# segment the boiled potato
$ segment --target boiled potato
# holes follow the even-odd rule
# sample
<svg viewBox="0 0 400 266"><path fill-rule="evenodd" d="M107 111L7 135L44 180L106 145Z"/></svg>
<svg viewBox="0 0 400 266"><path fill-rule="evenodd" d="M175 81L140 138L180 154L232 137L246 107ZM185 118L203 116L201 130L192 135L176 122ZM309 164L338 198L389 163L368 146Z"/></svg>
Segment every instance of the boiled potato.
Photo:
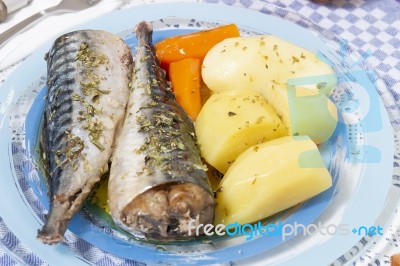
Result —
<svg viewBox="0 0 400 266"><path fill-rule="evenodd" d="M202 157L211 165L224 174L229 167L235 160L238 155L251 146L276 138L287 135L287 129L273 109L265 100L263 96L248 90L237 90L213 94L207 101L201 110L197 118L195 125L195 131Z"/></svg>
<svg viewBox="0 0 400 266"><path fill-rule="evenodd" d="M325 142L332 135L337 123L337 111L335 106L328 97L336 84L336 76L330 66L318 59L316 55L302 48L287 42L274 36L262 35L258 36L242 37L226 39L215 46L207 53L202 66L202 78L209 89L215 92L234 90L240 88L246 88L262 94L268 102L278 113L287 127L290 135L308 135L317 143Z"/></svg>
<svg viewBox="0 0 400 266"><path fill-rule="evenodd" d="M258 36L249 36L233 38L228 38L214 46L206 55L202 67L202 76L204 81L211 90L216 91L221 91L242 88L251 87L259 93L264 93L266 89L277 83L282 84L290 83L294 85L312 89L322 90L328 96L336 83L336 76L331 67L316 57L316 55L305 49L285 41L275 36L269 35L260 35Z"/></svg>
<svg viewBox="0 0 400 266"><path fill-rule="evenodd" d="M307 136L291 137L287 136L250 147L236 159L223 178L217 190L216 203L215 224L221 223L225 225L236 222L240 224L255 222L300 203L328 189L332 184L332 179L314 142Z"/></svg>

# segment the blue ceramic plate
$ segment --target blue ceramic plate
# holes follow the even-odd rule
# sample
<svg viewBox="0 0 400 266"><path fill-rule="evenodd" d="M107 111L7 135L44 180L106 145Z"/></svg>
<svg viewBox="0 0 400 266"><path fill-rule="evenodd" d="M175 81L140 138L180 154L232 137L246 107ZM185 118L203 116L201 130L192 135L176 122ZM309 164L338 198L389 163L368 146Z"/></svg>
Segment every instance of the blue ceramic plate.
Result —
<svg viewBox="0 0 400 266"><path fill-rule="evenodd" d="M240 263L258 262L262 264L279 263L291 265L323 265L336 261L350 261L356 254L348 252L363 243L369 243L374 236L366 236L361 227L384 227L395 197L391 186L394 154L392 129L389 117L378 93L382 89L373 72L349 52L346 45L295 14L286 14L284 18L277 16L283 12L276 7L266 6L267 14L226 6L207 4L173 4L169 3L140 6L109 14L79 27L79 29L102 29L117 33L134 49L137 40L131 33L136 23L142 20L152 21L155 29L154 36L155 42L167 37L186 33L227 23L236 23L241 29L243 35L260 34L272 34L312 51L317 54L334 68L338 76L338 83L331 97L338 107L340 120L334 135L325 143L320 146L320 151L333 178L333 187L297 207L263 222L277 222L294 227L298 225L309 226L304 230L299 230L298 235L291 235L284 238L277 236L257 236L247 242L246 236L205 239L168 244L141 242L115 228L106 213L92 204L87 204L85 208L76 215L71 222L63 244L55 246L46 246L35 240L36 232L42 225L49 207L46 182L38 163L37 141L44 106L46 67L43 57L50 47L53 40L30 56L11 76L0 89L0 139L0 168L2 172L2 183L0 187L0 215L14 235L30 250L25 256L54 265L67 265L89 263L115 265L137 261L146 263L195 264L228 263L234 261ZM315 232L310 229L317 226L324 230Z"/></svg>

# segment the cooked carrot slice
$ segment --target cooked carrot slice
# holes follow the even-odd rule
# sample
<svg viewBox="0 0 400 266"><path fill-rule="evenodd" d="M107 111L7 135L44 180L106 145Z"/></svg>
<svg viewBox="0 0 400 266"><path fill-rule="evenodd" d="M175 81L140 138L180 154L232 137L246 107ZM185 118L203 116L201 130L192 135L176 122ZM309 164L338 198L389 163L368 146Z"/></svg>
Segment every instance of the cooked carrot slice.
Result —
<svg viewBox="0 0 400 266"><path fill-rule="evenodd" d="M171 63L169 69L169 78L171 82L172 88L175 94L177 102L180 104L192 120L196 120L197 116L200 111L201 107L201 92L200 94L201 76L200 69L201 63L199 59L195 58L187 58L185 59Z"/></svg>
<svg viewBox="0 0 400 266"><path fill-rule="evenodd" d="M201 63L207 53L212 47L226 38L235 37L239 37L240 35L238 27L234 24L228 24L211 29L173 37L167 38L155 44L156 54L161 63L161 66L168 71L169 64L187 58L199 58Z"/></svg>

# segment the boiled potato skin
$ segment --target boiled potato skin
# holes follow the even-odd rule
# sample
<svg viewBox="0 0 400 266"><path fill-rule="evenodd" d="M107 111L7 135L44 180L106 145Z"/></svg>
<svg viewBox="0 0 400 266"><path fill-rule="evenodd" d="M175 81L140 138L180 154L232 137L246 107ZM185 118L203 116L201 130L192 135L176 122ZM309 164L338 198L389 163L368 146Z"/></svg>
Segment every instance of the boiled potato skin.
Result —
<svg viewBox="0 0 400 266"><path fill-rule="evenodd" d="M332 184L332 179L323 162L315 143L307 136L292 137L288 136L280 138L251 147L239 156L229 169L223 178L217 190L216 203L215 224L228 224L237 222L243 224L258 221L302 202L316 195L329 188Z"/></svg>
<svg viewBox="0 0 400 266"><path fill-rule="evenodd" d="M245 88L261 94L276 111L287 127L290 135L308 135L318 144L328 140L335 130L337 122L337 112L336 107L328 97L336 84L336 76L331 67L320 60L313 54L305 49L296 46L274 36L261 35L226 39L212 48L205 57L202 69L202 78L209 89L215 92L234 90L240 88Z"/></svg>
<svg viewBox="0 0 400 266"><path fill-rule="evenodd" d="M195 131L200 150L203 157L208 163L224 174L229 167L235 160L238 155L251 146L260 143L287 135L287 129L275 112L268 104L263 97L263 96L248 90L237 90L224 92L213 94L203 107L198 116L195 125Z"/></svg>

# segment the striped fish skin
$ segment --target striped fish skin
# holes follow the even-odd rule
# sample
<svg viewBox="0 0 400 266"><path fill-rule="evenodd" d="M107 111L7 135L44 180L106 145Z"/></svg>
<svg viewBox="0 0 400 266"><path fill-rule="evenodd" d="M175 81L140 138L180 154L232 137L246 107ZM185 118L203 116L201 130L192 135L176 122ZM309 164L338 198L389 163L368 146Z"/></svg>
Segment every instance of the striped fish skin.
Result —
<svg viewBox="0 0 400 266"><path fill-rule="evenodd" d="M82 205L84 201L104 172L108 171L108 165L115 143L116 136L122 125L129 92L129 85L132 73L132 57L130 48L116 35L104 31L90 30L82 30L65 34L57 39L47 55L47 93L45 105L44 124L42 135L42 140L50 186L50 210L43 228L39 230L37 238L44 243L53 244L62 241L69 222Z"/></svg>
<svg viewBox="0 0 400 266"><path fill-rule="evenodd" d="M199 153L194 134L193 124L183 110L177 103L165 78L165 73L159 66L152 43L152 25L146 22L137 24L136 31L138 44L132 79L132 90L129 97L126 115L111 166L108 190L109 207L113 218L116 223L139 238L158 239L186 239L194 235L187 229L190 221L193 225L213 223L214 211L214 200L212 190Z"/></svg>

